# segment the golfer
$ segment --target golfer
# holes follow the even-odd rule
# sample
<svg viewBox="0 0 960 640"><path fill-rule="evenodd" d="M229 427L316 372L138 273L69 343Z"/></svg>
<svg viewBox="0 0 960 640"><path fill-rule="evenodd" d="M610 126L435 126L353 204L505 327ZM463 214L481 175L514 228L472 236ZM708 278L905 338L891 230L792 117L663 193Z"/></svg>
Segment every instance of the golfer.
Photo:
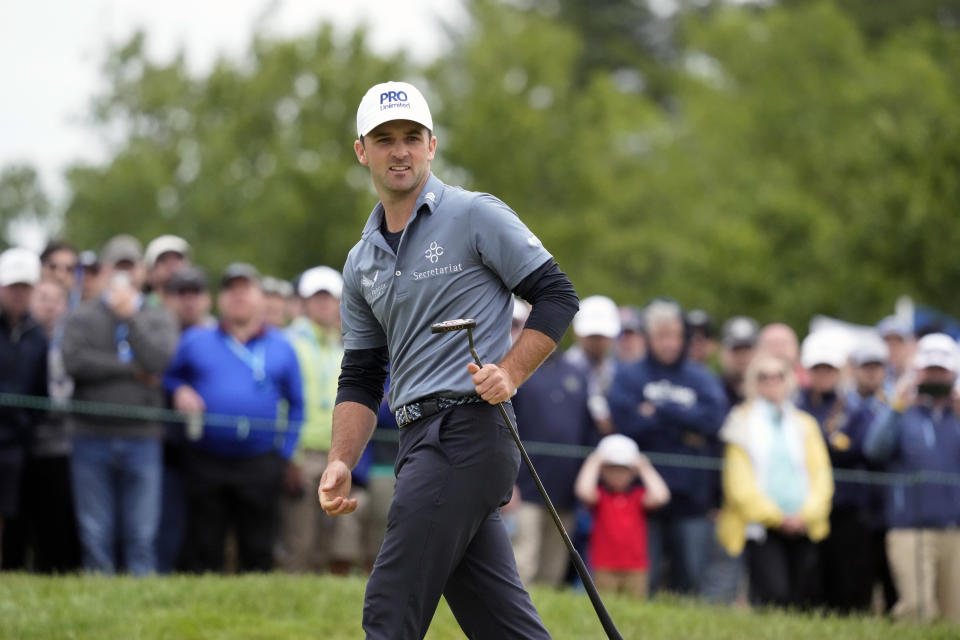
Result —
<svg viewBox="0 0 960 640"><path fill-rule="evenodd" d="M430 109L418 89L407 83L389 82L373 86L361 100L357 115L358 137L353 147L361 164L368 166L379 201L343 267L342 328L345 349L335 409L329 462L319 485L320 504L329 515L349 514L358 504L350 498L351 472L373 431L389 361L391 372L390 406L400 427L395 489L388 516L386 534L366 590L362 625L369 639L423 638L442 594L468 638L549 638L518 576L510 543L498 510L509 498L521 462L518 450L495 404L503 401L512 418L511 396L555 347L579 306L572 284L548 252L511 209L495 197L446 185L430 172L437 145ZM481 368L472 363L463 333L431 334L431 323L463 317L474 318L476 348L487 363ZM511 347L510 330L514 292L532 304L532 312L517 342Z"/></svg>

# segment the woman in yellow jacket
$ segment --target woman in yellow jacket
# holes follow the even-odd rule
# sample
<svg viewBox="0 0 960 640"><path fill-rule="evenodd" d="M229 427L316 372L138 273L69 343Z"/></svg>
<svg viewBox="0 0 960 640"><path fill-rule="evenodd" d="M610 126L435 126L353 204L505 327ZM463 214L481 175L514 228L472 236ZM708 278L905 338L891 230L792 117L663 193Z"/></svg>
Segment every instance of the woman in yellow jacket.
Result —
<svg viewBox="0 0 960 640"><path fill-rule="evenodd" d="M753 604L804 607L816 603L820 588L816 543L829 534L829 514L834 486L829 458L818 424L812 416L796 408L790 398L795 388L795 380L788 364L772 355L758 355L748 368L745 379L746 401L731 411L720 433L726 445L723 468L724 505L717 522L717 538L730 554L735 556L745 551L750 584L750 599Z"/></svg>

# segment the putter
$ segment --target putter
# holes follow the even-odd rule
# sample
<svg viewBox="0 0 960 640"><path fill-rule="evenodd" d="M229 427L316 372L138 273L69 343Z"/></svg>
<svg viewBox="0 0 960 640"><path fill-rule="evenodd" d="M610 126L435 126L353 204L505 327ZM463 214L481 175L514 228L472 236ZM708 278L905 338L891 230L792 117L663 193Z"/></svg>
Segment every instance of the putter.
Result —
<svg viewBox="0 0 960 640"><path fill-rule="evenodd" d="M580 555L575 548L561 521L559 516L542 483L522 443L516 427L511 420L502 403L497 405L504 420L509 428L525 464L532 477L547 508L561 536L603 628L610 640L622 640L622 636L607 611L588 570ZM475 319L454 319L431 325L431 333L446 333L466 330L471 354L477 366L484 366L475 348L472 331L477 325Z"/></svg>

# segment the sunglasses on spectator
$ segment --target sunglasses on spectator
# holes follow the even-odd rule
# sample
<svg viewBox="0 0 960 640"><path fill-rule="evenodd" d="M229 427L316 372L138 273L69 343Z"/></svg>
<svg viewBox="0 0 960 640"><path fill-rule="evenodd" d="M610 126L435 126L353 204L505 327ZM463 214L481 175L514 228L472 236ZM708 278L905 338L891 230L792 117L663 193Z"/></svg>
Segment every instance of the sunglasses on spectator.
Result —
<svg viewBox="0 0 960 640"><path fill-rule="evenodd" d="M757 376L758 381L762 382L769 381L781 381L785 379L785 374L781 371L767 371L763 372L759 372Z"/></svg>

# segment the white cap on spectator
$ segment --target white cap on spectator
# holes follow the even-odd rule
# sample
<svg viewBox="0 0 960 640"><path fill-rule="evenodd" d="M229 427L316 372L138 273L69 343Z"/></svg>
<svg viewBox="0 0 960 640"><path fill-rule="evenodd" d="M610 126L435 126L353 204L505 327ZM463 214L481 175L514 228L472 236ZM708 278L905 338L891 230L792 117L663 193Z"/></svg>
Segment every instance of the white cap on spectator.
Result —
<svg viewBox="0 0 960 640"><path fill-rule="evenodd" d="M176 253L182 256L188 256L190 248L189 243L181 237L173 235L163 235L156 238L149 243L144 254L144 262L147 268L152 268L163 254L168 253Z"/></svg>
<svg viewBox="0 0 960 640"><path fill-rule="evenodd" d="M321 291L326 291L334 297L340 300L342 293L343 282L341 274L337 271L327 266L318 266L310 269L303 273L299 281L298 290L298 294L303 298L309 298Z"/></svg>
<svg viewBox="0 0 960 640"><path fill-rule="evenodd" d="M614 434L603 437L599 442L596 450L603 463L622 466L631 466L635 461L639 453L639 449L635 441L630 437L620 434Z"/></svg>
<svg viewBox="0 0 960 640"><path fill-rule="evenodd" d="M612 299L605 296L595 295L581 301L579 310L573 320L573 328L576 335L580 337L595 336L601 336L609 338L616 338L620 335L621 326L619 309Z"/></svg>
<svg viewBox="0 0 960 640"><path fill-rule="evenodd" d="M0 286L7 286L15 284L22 284L35 285L40 279L41 269L40 260L36 253L24 248L17 247L6 250L0 255Z"/></svg>
<svg viewBox="0 0 960 640"><path fill-rule="evenodd" d="M960 355L956 341L948 335L943 333L933 333L925 336L918 341L914 360L914 364L917 369L923 369L929 367L941 367L955 373L958 371L958 359Z"/></svg>
<svg viewBox="0 0 960 640"><path fill-rule="evenodd" d="M826 365L838 369L842 368L847 358L847 350L841 337L829 330L823 330L812 333L805 338L801 346L801 363L804 368L811 369L818 365Z"/></svg>
<svg viewBox="0 0 960 640"><path fill-rule="evenodd" d="M381 124L394 120L409 120L422 125L428 129L433 130L433 121L427 102L418 89L409 83L390 81L373 86L367 91L360 103L357 114L358 137L362 137Z"/></svg>
<svg viewBox="0 0 960 640"><path fill-rule="evenodd" d="M885 341L880 337L879 333L869 333L860 337L850 353L850 359L853 365L858 367L875 363L885 364L889 357L889 349Z"/></svg>

